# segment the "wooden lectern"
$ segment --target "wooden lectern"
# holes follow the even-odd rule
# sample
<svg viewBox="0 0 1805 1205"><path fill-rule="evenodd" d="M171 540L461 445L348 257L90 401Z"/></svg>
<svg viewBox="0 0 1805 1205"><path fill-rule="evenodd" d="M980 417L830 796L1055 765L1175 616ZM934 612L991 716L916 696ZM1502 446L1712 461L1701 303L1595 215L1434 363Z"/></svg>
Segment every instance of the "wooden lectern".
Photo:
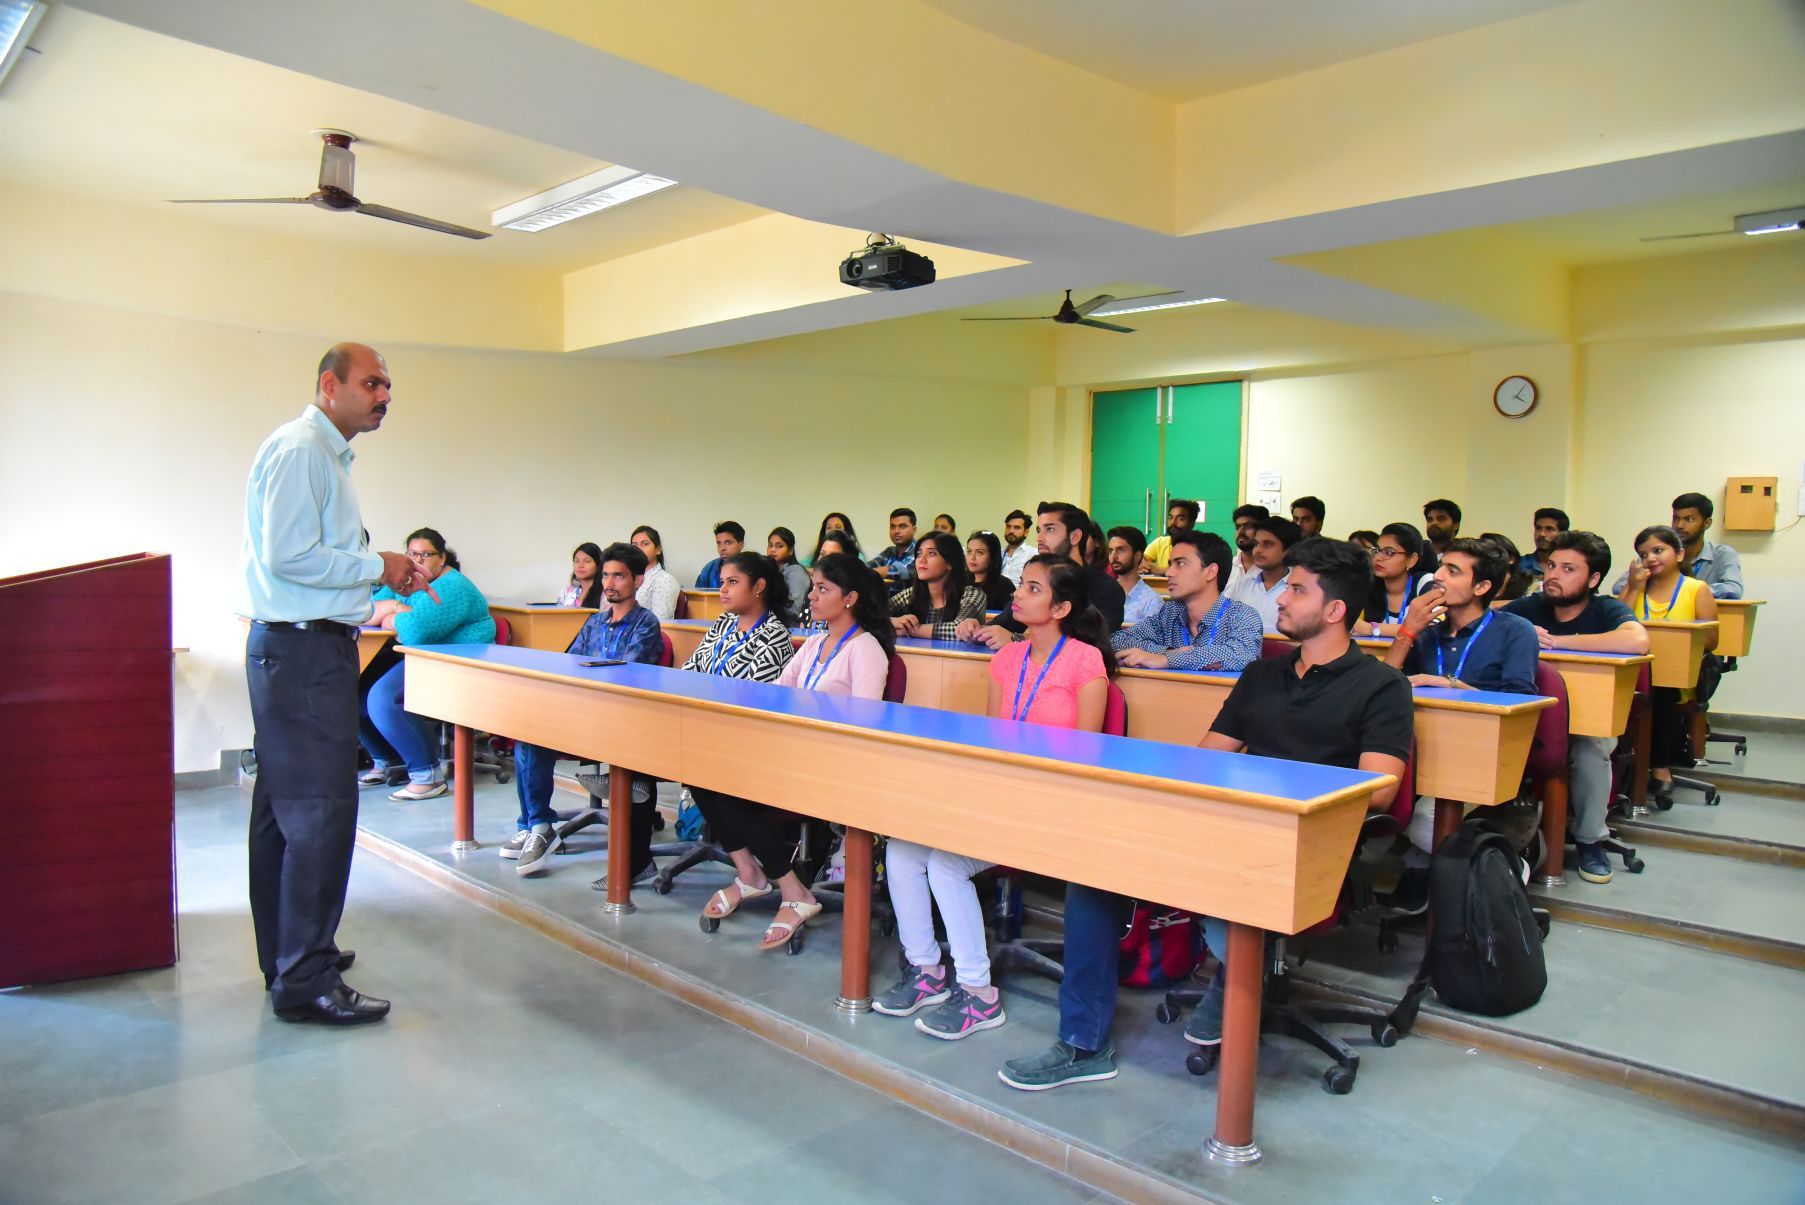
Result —
<svg viewBox="0 0 1805 1205"><path fill-rule="evenodd" d="M141 553L0 580L0 988L173 965L177 956L173 828L173 697L171 655L171 564L169 555Z"/></svg>

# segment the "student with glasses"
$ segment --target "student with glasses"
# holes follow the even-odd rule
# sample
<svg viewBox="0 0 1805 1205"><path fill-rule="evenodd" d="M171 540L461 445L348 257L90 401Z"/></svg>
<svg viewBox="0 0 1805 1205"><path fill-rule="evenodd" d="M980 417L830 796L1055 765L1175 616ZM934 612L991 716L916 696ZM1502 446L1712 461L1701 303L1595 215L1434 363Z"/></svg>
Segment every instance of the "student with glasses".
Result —
<svg viewBox="0 0 1805 1205"><path fill-rule="evenodd" d="M386 587L376 590L372 623L394 632L399 645L493 643L496 630L485 597L463 573L457 556L437 530L424 526L408 536L407 553L427 587L402 595ZM445 795L448 788L438 774L437 723L406 711L404 693L404 662L399 661L374 681L365 697L359 729L360 741L375 765L357 780L365 786L395 782L405 766L406 784L389 797L403 803Z"/></svg>
<svg viewBox="0 0 1805 1205"><path fill-rule="evenodd" d="M1439 563L1418 529L1409 523L1398 522L1386 525L1378 535L1371 557L1373 569L1373 585L1359 619L1354 626L1355 636L1394 636L1411 600L1430 583Z"/></svg>

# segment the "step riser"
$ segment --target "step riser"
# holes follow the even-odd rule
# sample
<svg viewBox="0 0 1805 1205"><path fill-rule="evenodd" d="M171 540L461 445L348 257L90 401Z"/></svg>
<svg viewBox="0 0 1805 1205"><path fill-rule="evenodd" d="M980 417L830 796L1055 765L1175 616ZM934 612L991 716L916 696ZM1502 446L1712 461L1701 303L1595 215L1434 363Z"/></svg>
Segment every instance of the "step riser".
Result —
<svg viewBox="0 0 1805 1205"><path fill-rule="evenodd" d="M1805 969L1805 946L1744 934L1704 928L1669 919L1603 910L1576 904L1532 891L1531 898L1538 906L1546 908L1555 920L1652 938L1795 969Z"/></svg>
<svg viewBox="0 0 1805 1205"><path fill-rule="evenodd" d="M1673 849L1751 862L1805 869L1805 848L1766 842L1720 837L1667 828L1656 827L1633 821L1625 821L1617 823L1622 838L1638 846Z"/></svg>

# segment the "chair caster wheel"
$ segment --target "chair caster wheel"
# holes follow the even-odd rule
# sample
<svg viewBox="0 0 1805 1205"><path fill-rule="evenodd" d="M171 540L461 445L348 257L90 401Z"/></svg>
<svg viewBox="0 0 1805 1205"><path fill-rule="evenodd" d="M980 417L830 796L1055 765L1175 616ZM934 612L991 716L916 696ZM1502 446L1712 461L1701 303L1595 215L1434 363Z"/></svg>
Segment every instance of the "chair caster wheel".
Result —
<svg viewBox="0 0 1805 1205"><path fill-rule="evenodd" d="M1382 1048L1390 1048L1396 1045L1400 1037L1398 1030L1389 1021L1379 1021L1373 1023L1371 1030L1375 1042ZM1338 1065L1335 1070L1341 1070Z"/></svg>
<svg viewBox="0 0 1805 1205"><path fill-rule="evenodd" d="M706 934L711 934L715 932L719 929L720 922L718 918L710 916L701 916L699 919L699 926L702 932Z"/></svg>
<svg viewBox="0 0 1805 1205"><path fill-rule="evenodd" d="M673 880L660 876L654 880L652 885L655 893L662 896L670 894L673 888Z"/></svg>
<svg viewBox="0 0 1805 1205"><path fill-rule="evenodd" d="M663 832L666 826L666 823L662 813L655 812L652 824L652 830L655 832Z"/></svg>
<svg viewBox="0 0 1805 1205"><path fill-rule="evenodd" d="M1638 857L1632 856L1625 859L1625 869L1629 872L1635 874L1641 874L1645 868L1645 864L1643 860Z"/></svg>
<svg viewBox="0 0 1805 1205"><path fill-rule="evenodd" d="M504 770L496 773L496 782L499 784L505 784L512 780L512 775Z"/></svg>
<svg viewBox="0 0 1805 1205"><path fill-rule="evenodd" d="M1378 950L1382 953L1389 954L1395 952L1399 946L1399 941L1396 934L1388 930L1382 930L1379 935L1377 941Z"/></svg>
<svg viewBox="0 0 1805 1205"><path fill-rule="evenodd" d="M1705 802L1707 806L1716 806L1719 802L1718 791L1714 788L1708 788L1705 794Z"/></svg>
<svg viewBox="0 0 1805 1205"><path fill-rule="evenodd" d="M1218 1060L1218 1054L1216 1048L1204 1048L1189 1054L1185 1060L1185 1066L1188 1072L1195 1076L1204 1076L1210 1074L1216 1067Z"/></svg>
<svg viewBox="0 0 1805 1205"><path fill-rule="evenodd" d="M887 938L894 937L897 932L897 926L894 918L885 917L878 920L878 930L881 936Z"/></svg>
<svg viewBox="0 0 1805 1205"><path fill-rule="evenodd" d="M804 947L804 940L800 929L791 936L786 944L786 954L793 957L801 953Z"/></svg>
<svg viewBox="0 0 1805 1205"><path fill-rule="evenodd" d="M1323 1084L1326 1091L1336 1095L1345 1095L1351 1093L1355 1080L1355 1073L1338 1065L1329 1067L1323 1077Z"/></svg>
<svg viewBox="0 0 1805 1205"><path fill-rule="evenodd" d="M1660 812L1670 811L1674 805L1672 797L1651 792L1648 798L1648 802L1653 809Z"/></svg>
<svg viewBox="0 0 1805 1205"><path fill-rule="evenodd" d="M1739 757L1746 756L1748 747L1746 741L1737 741L1734 746L1734 754Z"/></svg>
<svg viewBox="0 0 1805 1205"><path fill-rule="evenodd" d="M1155 1015L1157 1021L1163 1025L1168 1025L1177 1021L1180 1015L1179 1010L1168 1002L1162 1002L1156 1006Z"/></svg>

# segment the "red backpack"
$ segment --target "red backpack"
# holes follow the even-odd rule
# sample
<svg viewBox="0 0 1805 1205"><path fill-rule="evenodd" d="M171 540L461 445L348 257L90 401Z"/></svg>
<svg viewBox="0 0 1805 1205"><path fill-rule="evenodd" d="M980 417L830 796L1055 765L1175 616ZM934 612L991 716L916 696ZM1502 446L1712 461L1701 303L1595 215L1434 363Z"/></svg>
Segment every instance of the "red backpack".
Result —
<svg viewBox="0 0 1805 1205"><path fill-rule="evenodd" d="M1126 987L1164 987L1187 980L1199 962L1199 930L1196 917L1188 912L1151 906L1137 901L1128 931L1119 944L1119 982Z"/></svg>

